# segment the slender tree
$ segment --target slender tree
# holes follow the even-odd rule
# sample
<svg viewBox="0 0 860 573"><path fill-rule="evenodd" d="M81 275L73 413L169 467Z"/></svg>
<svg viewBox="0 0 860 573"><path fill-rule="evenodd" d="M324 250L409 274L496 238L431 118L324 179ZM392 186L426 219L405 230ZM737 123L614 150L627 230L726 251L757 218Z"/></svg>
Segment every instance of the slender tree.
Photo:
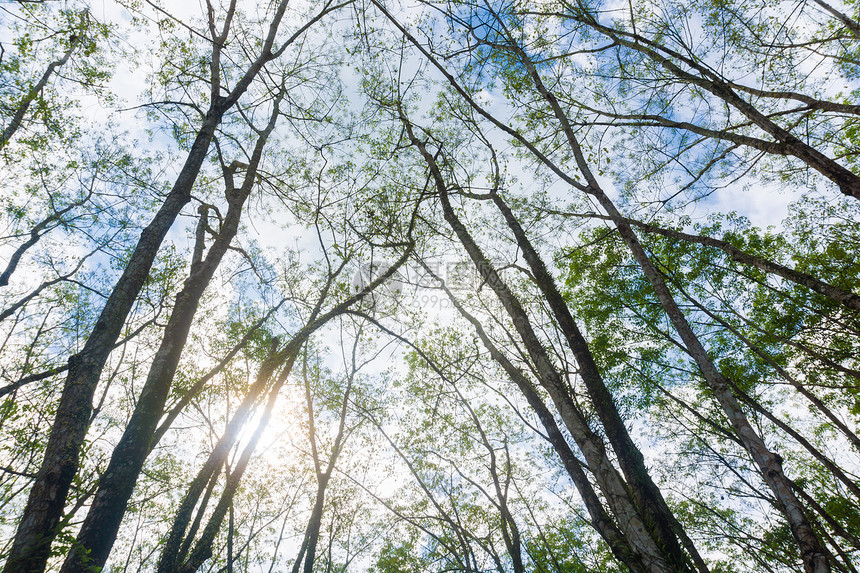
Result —
<svg viewBox="0 0 860 573"><path fill-rule="evenodd" d="M311 26L340 5L324 4L320 11L277 47L275 43L287 8L287 2L279 2L273 14L262 45L232 87L223 86L222 54L231 32L237 5L235 1L229 4L219 28L214 8L210 4L208 14L208 40L211 44L208 84L210 88L208 107L178 177L152 221L144 230L121 276L112 290L82 350L69 359L69 371L41 467L20 520L17 532L4 571L43 571L49 554L51 541L56 534L68 489L77 470L81 447L89 424L93 395L106 360L132 306L146 279L160 245L182 208L190 201L191 191L206 157L217 127L226 112L237 104L266 63L278 57Z"/></svg>

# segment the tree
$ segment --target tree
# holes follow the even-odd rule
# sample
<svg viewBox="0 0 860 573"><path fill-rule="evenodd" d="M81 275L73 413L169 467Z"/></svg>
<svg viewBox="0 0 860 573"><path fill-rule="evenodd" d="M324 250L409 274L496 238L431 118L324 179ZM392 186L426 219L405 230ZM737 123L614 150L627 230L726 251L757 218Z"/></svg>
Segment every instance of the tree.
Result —
<svg viewBox="0 0 860 573"><path fill-rule="evenodd" d="M546 87L535 62L513 36L509 24L517 21L496 12L493 7L486 6L477 10L470 19L457 18L456 22L472 32L476 39L511 60L525 72L540 99L546 103L548 115L558 122L558 134L568 147L568 154L585 183L580 183L515 129L504 124L492 116L474 100L421 44L401 27L408 38L435 66L443 71L459 93L480 114L536 154L537 158L569 184L593 197L606 211L655 291L659 301L679 335L686 351L690 353L745 446L752 456L777 499L776 505L786 516L802 554L807 570L828 570L827 555L805 515L803 509L781 467L781 458L768 450L763 440L749 422L731 388L731 382L716 368L667 287L663 277L640 244L636 235L601 186L587 161L571 120L554 93ZM547 274L532 262L531 268L536 280L546 285ZM520 241L526 260L535 260L535 253ZM444 193L441 173L436 179L440 193ZM423 143L411 135L412 143L422 149ZM487 264L486 260L479 260L472 256L479 268ZM452 222L453 212L445 208L446 218ZM627 451L631 448L616 447L616 452ZM429 163L432 155L422 152ZM635 486L636 491L643 491L642 486ZM518 90L523 88L519 79ZM513 217L508 215L509 226Z"/></svg>
<svg viewBox="0 0 860 573"><path fill-rule="evenodd" d="M858 291L857 115L858 14L855 2L798 1L464 2L207 2L201 9L146 0L88 10L78 3L7 3L0 57L0 159L5 177L0 222L0 527L8 540L0 549L6 571L158 570L164 573L243 570L549 573L555 571L855 571L860 565Z"/></svg>
<svg viewBox="0 0 860 573"><path fill-rule="evenodd" d="M70 484L74 475L92 407L92 398L105 361L146 278L162 241L182 208L190 201L192 188L207 154L217 128L225 113L236 104L266 64L277 57L314 22L339 6L327 4L302 27L276 49L275 42L286 8L286 1L278 5L271 20L262 46L250 60L232 87L224 86L222 59L225 44L231 32L237 3L231 2L219 27L214 9L209 4L207 41L212 43L209 58L209 102L206 111L195 105L203 117L178 177L152 221L144 230L120 278L114 286L82 351L70 358L68 376L41 467L22 516L16 537L4 570L40 571L44 569Z"/></svg>

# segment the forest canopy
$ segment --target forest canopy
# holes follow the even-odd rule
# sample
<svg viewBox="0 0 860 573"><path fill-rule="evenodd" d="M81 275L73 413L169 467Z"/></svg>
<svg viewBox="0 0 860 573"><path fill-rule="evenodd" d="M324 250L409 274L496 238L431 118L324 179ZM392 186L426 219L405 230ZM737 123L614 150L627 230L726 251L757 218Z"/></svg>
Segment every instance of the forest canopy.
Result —
<svg viewBox="0 0 860 573"><path fill-rule="evenodd" d="M167 2L161 0L17 1L0 2L0 565L4 573L158 572L420 573L759 572L857 573L860 568L860 143L860 2L814 0L299 0Z"/></svg>

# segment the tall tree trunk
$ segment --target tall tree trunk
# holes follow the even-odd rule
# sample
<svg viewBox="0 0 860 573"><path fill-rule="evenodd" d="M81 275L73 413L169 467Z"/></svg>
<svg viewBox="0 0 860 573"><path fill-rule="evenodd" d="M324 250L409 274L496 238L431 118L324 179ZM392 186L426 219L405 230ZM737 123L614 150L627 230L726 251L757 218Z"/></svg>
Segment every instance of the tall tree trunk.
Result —
<svg viewBox="0 0 860 573"><path fill-rule="evenodd" d="M689 563L679 544L679 539L687 550L697 569L707 572L707 567L690 539L667 505L659 489L649 475L643 456L629 434L612 396L605 384L588 346L545 264L531 243L521 225L508 206L496 192L491 192L491 199L502 214L526 260L537 284L548 303L580 369L580 376L585 384L595 410L604 428L643 517L655 530L655 538L674 558L673 567L684 568Z"/></svg>
<svg viewBox="0 0 860 573"><path fill-rule="evenodd" d="M163 549L158 565L158 573L166 573L178 571L193 538L195 527L189 528L195 508L201 496L225 462L229 453L242 430L251 418L255 406L270 385L271 378L277 368L290 369L298 351L297 346L290 341L282 350L273 346L268 355L261 365L255 381L243 399L206 461L190 484L177 512ZM205 508L199 508L198 512L201 516Z"/></svg>
<svg viewBox="0 0 860 573"><path fill-rule="evenodd" d="M767 353L737 329L717 314L708 309L699 301L688 293L679 284L674 284L681 294L700 310L735 336L754 353L772 368L778 375L792 386L799 393L803 396L845 436L858 452L860 452L860 436L853 432L839 416L829 408L822 399L817 396L781 366ZM860 498L860 486L854 482L849 480L845 483ZM772 413L761 411L764 415L771 417ZM739 395L743 398L744 394L740 391ZM732 385L736 390L738 386Z"/></svg>
<svg viewBox="0 0 860 573"><path fill-rule="evenodd" d="M318 486L311 514L306 529L302 545L296 560L293 566L292 573L299 573L300 570L306 573L312 573L316 555L316 548L319 537L325 500L325 493L331 475L323 473L317 476L318 482Z"/></svg>
<svg viewBox="0 0 860 573"><path fill-rule="evenodd" d="M427 163L437 189L445 218L469 255L484 281L493 289L509 316L538 372L541 381L590 466L631 545L638 551L647 570L655 572L672 570L670 559L657 544L629 498L627 489L608 457L601 440L588 426L586 419L567 393L556 370L531 325L525 310L486 258L454 211L449 201L444 179L433 155L428 152L424 143L415 136L411 123L403 116L400 117L412 143L416 146Z"/></svg>
<svg viewBox="0 0 860 573"><path fill-rule="evenodd" d="M327 3L277 49L272 49L289 0L278 0L258 56L249 65L226 96L222 95L220 62L235 12L236 0L231 0L219 34L216 28L213 11L209 12L209 28L212 33L212 58L210 64L210 105L180 173L153 220L144 230L120 278L113 289L81 352L70 358L68 374L46 448L45 455L22 516L3 573L41 573L45 568L53 539L57 535L59 522L71 482L78 468L80 452L89 425L94 391L107 358L148 275L160 245L181 210L190 200L190 194L217 128L225 112L237 103L266 64L277 57L309 28L327 14L343 5Z"/></svg>
<svg viewBox="0 0 860 573"><path fill-rule="evenodd" d="M425 271L439 281L442 288L457 311L463 317L474 327L476 333L493 360L498 363L524 396L530 407L534 410L546 432L546 438L555 451L578 491L589 514L592 525L606 542L615 557L624 564L634 573L643 573L647 571L638 553L632 549L626 538L610 515L606 511L587 476L581 463L571 449L552 414L537 390L527 376L508 359L489 337L478 319L466 310L446 285L429 267L425 266ZM390 330L371 317L361 314L359 315L374 323L380 330L408 344L435 370L435 364L422 350L401 336Z"/></svg>
<svg viewBox="0 0 860 573"><path fill-rule="evenodd" d="M326 491L344 443L349 400L356 371L355 366L355 354L360 338L356 336L353 347L353 370L347 375L347 383L341 404L338 428L329 456L326 467L323 471L316 440L316 427L311 387L307 371L307 353L304 358L302 375L304 382L309 425L308 434L316 478L318 486L313 508L306 529L302 545L292 569L293 573L298 573L304 559L303 573L312 573L316 556L316 549L319 538L324 507Z"/></svg>
<svg viewBox="0 0 860 573"><path fill-rule="evenodd" d="M176 514L157 566L158 573L171 573L193 571L211 554L211 545L244 472L244 468L269 417L279 390L286 380L300 349L314 332L334 318L346 312L352 306L388 280L405 262L411 254L415 244L408 243L404 252L394 264L358 292L335 305L325 312L320 312L337 277L337 272L331 275L306 323L281 350L274 346L258 372L257 378L196 477L192 482ZM191 546L187 530L197 502L213 475L223 463L251 416L258 399L270 385L269 400L254 436L244 450L237 468L231 473L219 504L192 552L186 559L183 548ZM281 366L281 371L274 384L270 384L271 376Z"/></svg>
<svg viewBox="0 0 860 573"><path fill-rule="evenodd" d="M803 507L795 495L783 470L781 457L770 451L750 423L731 390L731 384L715 366L679 308L661 275L648 257L631 227L618 212L614 205L600 188L592 185L593 194L614 220L615 224L652 286L661 304L730 422L760 470L763 478L777 499L779 508L787 520L793 535L800 549L805 569L809 573L827 573L831 570L827 554L805 515Z"/></svg>
<svg viewBox="0 0 860 573"><path fill-rule="evenodd" d="M84 573L94 567L103 567L111 550L130 497L146 458L151 450L151 442L160 419L200 300L237 233L243 208L256 180L258 168L267 139L275 127L280 112L279 105L284 93L275 100L269 123L257 139L242 185L238 190L233 187L233 173L229 167L225 169L226 198L229 206L219 233L202 261L202 231L207 224L205 209L201 214L190 274L179 294L137 403L123 435L114 450L109 465L101 479L90 510L78 535L74 549L68 555L61 569L62 573Z"/></svg>
<svg viewBox="0 0 860 573"><path fill-rule="evenodd" d="M592 173L569 121L557 98L547 89L531 59L519 46L513 45L512 49L525 67L537 90L549 105L554 115L559 122L575 161L586 182L585 191L598 201L612 220L655 292L663 308L735 430L760 470L764 480L773 492L778 502L778 507L787 520L793 535L799 547L805 568L808 573L829 573L830 569L827 553L812 528L783 471L781 457L771 452L752 426L732 392L729 383L713 363L672 296L663 278L646 253L632 228L603 190Z"/></svg>
<svg viewBox="0 0 860 573"><path fill-rule="evenodd" d="M44 458L32 488L4 569L4 573L40 573L44 570L57 529L71 482L77 472L80 452L89 424L94 392L106 360L148 275L160 245L181 209L190 201L190 193L223 112L219 106L210 109L197 135L178 178L152 222L145 228L123 273L112 291L81 352L70 358L68 373L45 451Z"/></svg>
<svg viewBox="0 0 860 573"><path fill-rule="evenodd" d="M168 549L176 547L175 543L166 544L158 565L158 573L194 573L212 554L212 544L228 511L252 455L271 417L279 392L290 373L299 349L294 338L285 348L289 353L277 378L268 391L268 398L262 415L249 441L245 446L235 468L228 474L224 490L198 541L185 559L177 553L167 554ZM229 425L224 436L229 436L228 440L220 440L216 449L222 462L238 436L238 432L232 433ZM234 424L232 419L230 426L241 429L247 420L243 415L241 424ZM183 545L188 548L191 538L187 537ZM178 530L176 521L171 536ZM211 454L207 464L214 459ZM227 444L226 448L218 447Z"/></svg>

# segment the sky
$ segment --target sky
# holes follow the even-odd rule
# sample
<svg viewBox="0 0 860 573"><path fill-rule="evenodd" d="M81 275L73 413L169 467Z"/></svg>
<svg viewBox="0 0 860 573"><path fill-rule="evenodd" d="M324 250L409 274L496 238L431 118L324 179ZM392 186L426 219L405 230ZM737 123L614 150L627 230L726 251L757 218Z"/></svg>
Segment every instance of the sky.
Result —
<svg viewBox="0 0 860 573"><path fill-rule="evenodd" d="M127 58L116 60L109 86L118 98L109 108L92 96L84 96L81 111L95 131L110 124L116 132L126 132L128 140L136 140L135 148L164 154L159 164L162 181L172 181L178 171L182 155L168 132L157 131L151 135L146 130L159 123L148 120L140 106L146 102L145 90L150 86L148 76L156 57L146 50L157 48L157 38L152 28L128 31L116 44L139 54L137 61ZM690 205L688 214L696 221L713 212L737 211L759 226L779 226L786 214L789 202L795 198L777 183L746 188L743 181L714 195L702 203ZM270 254L283 254L287 247L303 252L307 261L316 259L321 252L316 237L301 226L283 227L286 220L265 212L268 205L264 202L257 205L260 214L254 218L242 240L244 248L256 243ZM432 317L431 326L446 326L452 315L450 309L436 309L438 292L426 289L415 294L407 293L402 302L412 304L416 301ZM302 401L291 395L293 408L288 411L279 410L276 421L269 430L261 456L267 457L273 448L272 443L278 435L296 439L296 428L289 416L296 413L295 405ZM185 257L191 245L191 228L194 222L192 206L173 227L168 238ZM118 3L101 0L90 4L91 12L100 18L123 26L129 22L129 15ZM541 190L543 186L528 163L513 161L510 173L520 181L519 191ZM403 372L402 350L391 349L366 369L375 375L384 372L393 364L398 364L392 370L398 374ZM188 2L171 5L170 12L180 20L189 21L201 14L204 7L201 3ZM220 277L219 287L213 297L231 301L240 294L253 299L254 294L238 293L230 276ZM342 349L337 348L334 329L322 332L320 338L332 344L326 363L335 369L343 359ZM481 96L490 108L504 115L511 112L503 102L502 93L485 92ZM345 73L344 93L348 99L359 98L360 87L354 74ZM548 256L569 237L561 233L548 238L542 247ZM563 203L573 191L561 185L553 185L548 193ZM451 273L450 266L462 260L462 253L451 253L440 256L446 273ZM427 93L418 108L419 114L429 108L435 94ZM0 22L0 42L7 42L7 30ZM186 443L188 456L200 453ZM247 2L242 5L251 10L257 3ZM152 18L161 18L156 11L148 10ZM291 142L298 147L302 142ZM137 221L142 226L148 221Z"/></svg>

